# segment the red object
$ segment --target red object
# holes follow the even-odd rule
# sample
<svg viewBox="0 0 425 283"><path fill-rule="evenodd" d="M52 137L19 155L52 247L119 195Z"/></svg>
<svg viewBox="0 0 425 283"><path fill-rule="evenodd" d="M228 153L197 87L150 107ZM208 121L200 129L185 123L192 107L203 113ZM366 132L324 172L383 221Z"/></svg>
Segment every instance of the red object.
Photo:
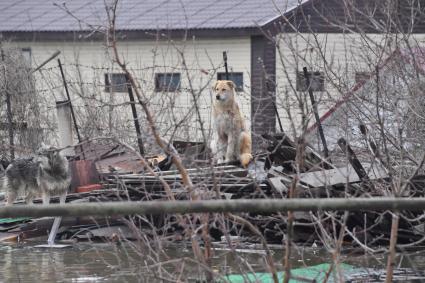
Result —
<svg viewBox="0 0 425 283"><path fill-rule="evenodd" d="M71 161L70 164L71 172L72 176L71 187L72 188L70 192L76 192L77 187L95 184L99 183L99 176L95 166L94 162L90 160L79 160L77 161Z"/></svg>
<svg viewBox="0 0 425 283"><path fill-rule="evenodd" d="M89 192L95 190L99 190L103 188L101 184L89 184L91 185L79 186L77 189L77 193Z"/></svg>

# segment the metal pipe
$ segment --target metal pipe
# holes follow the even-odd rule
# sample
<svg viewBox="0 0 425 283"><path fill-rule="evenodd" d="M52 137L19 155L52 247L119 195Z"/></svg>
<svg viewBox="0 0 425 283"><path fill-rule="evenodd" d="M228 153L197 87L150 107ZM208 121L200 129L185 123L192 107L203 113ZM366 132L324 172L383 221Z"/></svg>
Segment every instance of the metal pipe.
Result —
<svg viewBox="0 0 425 283"><path fill-rule="evenodd" d="M126 201L102 203L77 203L41 205L22 205L6 206L0 207L0 218L15 217L34 217L57 216L105 216L138 214L143 215L158 215L168 213L186 214L187 213L221 213L226 212L239 213L243 212L262 213L273 213L287 211L319 211L323 210L346 211L353 211L372 210L370 211L398 210L421 211L425 210L425 198L403 198L378 197L374 198L342 198L304 199L297 198L289 199L264 199L242 200L213 200L191 201L144 201L130 202Z"/></svg>
<svg viewBox="0 0 425 283"><path fill-rule="evenodd" d="M74 144L73 139L72 126L73 128L71 116L70 104L69 99L65 101L56 101L57 119L58 125L59 141L59 145L61 148L65 148L64 151L65 156L75 156L74 148L71 146Z"/></svg>

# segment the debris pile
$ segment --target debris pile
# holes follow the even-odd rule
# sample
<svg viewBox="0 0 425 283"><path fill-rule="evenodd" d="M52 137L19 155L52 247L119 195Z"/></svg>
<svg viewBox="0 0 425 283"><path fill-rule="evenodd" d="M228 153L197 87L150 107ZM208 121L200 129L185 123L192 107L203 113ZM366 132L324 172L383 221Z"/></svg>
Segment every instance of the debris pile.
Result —
<svg viewBox="0 0 425 283"><path fill-rule="evenodd" d="M361 162L347 143L341 139L341 150L347 157L348 162L335 165L307 145L298 146L284 134L263 135L267 148L266 154L259 155L246 170L235 164L219 164L212 167L206 159L202 144L186 145L182 143L175 147L189 155L197 155L190 161L205 165L187 169L195 188L203 199L282 198L294 197L305 198L353 197L367 195L379 196L387 189L389 178L386 168L377 160L370 162ZM181 175L173 167L168 156L155 156L147 157L142 161L139 157L122 145L91 142L84 146L84 153L77 150L71 165L73 177L71 193L67 197L67 202L101 202L122 201L169 200L169 193L164 188L163 181L171 188L171 192L176 200L191 199L188 191L182 184ZM134 232L126 228L125 223L131 216L125 218L119 217L92 217L64 218L57 235L57 239L80 240L100 238L134 238ZM363 211L348 214L345 228L349 235L343 240L355 243L360 242L368 245L388 243L390 236L391 214L371 211ZM301 243L311 243L320 241L320 233L333 232L341 227L332 222L332 216L339 217L343 214L338 212L326 213L294 212L294 240ZM19 240L43 236L47 235L54 218L31 219L27 218L0 219L1 240ZM248 213L243 216L260 230L269 243L281 243L287 230L287 212L269 215ZM422 239L424 230L424 225L417 213L405 212L400 220L399 243L413 243ZM163 220L156 217L151 218L159 233L165 234L183 230L178 221L172 221L171 227L164 219L175 219L174 215L164 215ZM258 241L258 236L239 224L231 223L230 232L246 241ZM216 228L218 223L211 223L210 234L218 241L223 234ZM424 178L417 176L412 185L421 188ZM154 169L154 173L145 169L146 162ZM296 161L300 153L303 157L302 162ZM58 198L52 198L51 203L58 202ZM140 224L140 230L145 228Z"/></svg>

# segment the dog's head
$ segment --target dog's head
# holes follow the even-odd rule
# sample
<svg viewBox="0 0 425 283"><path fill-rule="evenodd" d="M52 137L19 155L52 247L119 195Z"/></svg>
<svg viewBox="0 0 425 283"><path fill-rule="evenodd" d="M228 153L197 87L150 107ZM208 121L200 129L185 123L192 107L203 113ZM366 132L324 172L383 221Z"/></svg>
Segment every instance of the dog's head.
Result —
<svg viewBox="0 0 425 283"><path fill-rule="evenodd" d="M62 157L60 150L60 149L57 148L53 146L45 145L43 142L40 147L37 151L36 154L41 157L45 157L50 162L54 162L58 159Z"/></svg>
<svg viewBox="0 0 425 283"><path fill-rule="evenodd" d="M213 88L216 102L221 102L225 103L229 101L234 99L235 89L235 85L232 81L226 80L217 80Z"/></svg>

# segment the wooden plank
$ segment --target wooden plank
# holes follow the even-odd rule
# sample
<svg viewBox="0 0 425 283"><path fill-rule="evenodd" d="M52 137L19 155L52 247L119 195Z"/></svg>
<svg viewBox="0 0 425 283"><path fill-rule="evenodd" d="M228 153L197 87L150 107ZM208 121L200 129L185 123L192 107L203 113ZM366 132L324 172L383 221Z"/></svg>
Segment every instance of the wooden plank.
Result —
<svg viewBox="0 0 425 283"><path fill-rule="evenodd" d="M212 171L217 172L221 172L229 170L235 170L246 171L246 170L236 166L232 165L224 165L222 166L207 167L195 168L188 168L186 169L188 173L197 172L210 172ZM176 175L180 174L178 170L168 170L170 171L166 171L158 172L158 174L163 175Z"/></svg>
<svg viewBox="0 0 425 283"><path fill-rule="evenodd" d="M128 175L113 177L115 176L109 176L106 178L110 179L114 179L116 178L122 180L126 179L143 180L158 180L158 176L146 175L138 175L134 174L136 175ZM241 171L237 172L229 172L215 173L214 176L222 178L224 177L240 179L240 178L244 178L246 176L246 172L242 172ZM197 174L193 173L189 175L192 179L197 178L211 178L213 175L210 173L201 173ZM165 180L181 180L181 176L179 175L164 175L166 176L158 175L161 177ZM245 174L240 174L240 176L233 174L235 173L243 173Z"/></svg>
<svg viewBox="0 0 425 283"><path fill-rule="evenodd" d="M269 178L268 181L271 187L276 191L280 193L286 193L288 192L288 188L283 182L282 183L283 179L282 177L272 177L274 178Z"/></svg>
<svg viewBox="0 0 425 283"><path fill-rule="evenodd" d="M7 233L0 233L0 242L18 242L21 233L11 233L5 232Z"/></svg>
<svg viewBox="0 0 425 283"><path fill-rule="evenodd" d="M336 185L342 185L348 183L355 183L361 181L358 175L352 166L348 165L347 167L335 168L337 169L323 170L300 174L300 182L304 183L312 187L318 188ZM385 169L381 166L377 164L370 164L362 163L363 167L370 180L380 179L388 177Z"/></svg>

